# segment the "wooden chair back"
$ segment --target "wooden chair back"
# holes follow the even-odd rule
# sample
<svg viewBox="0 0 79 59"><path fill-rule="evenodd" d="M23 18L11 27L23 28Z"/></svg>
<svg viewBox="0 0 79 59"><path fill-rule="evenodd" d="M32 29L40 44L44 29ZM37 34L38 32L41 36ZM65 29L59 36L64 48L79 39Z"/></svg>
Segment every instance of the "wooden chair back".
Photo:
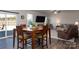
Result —
<svg viewBox="0 0 79 59"><path fill-rule="evenodd" d="M23 28L26 28L26 24L22 25L19 25Z"/></svg>
<svg viewBox="0 0 79 59"><path fill-rule="evenodd" d="M16 26L17 36L19 35L23 35L22 31L22 27L20 26Z"/></svg>
<svg viewBox="0 0 79 59"><path fill-rule="evenodd" d="M47 33L48 31L48 25L44 26L43 25L43 29L42 33L43 35Z"/></svg>

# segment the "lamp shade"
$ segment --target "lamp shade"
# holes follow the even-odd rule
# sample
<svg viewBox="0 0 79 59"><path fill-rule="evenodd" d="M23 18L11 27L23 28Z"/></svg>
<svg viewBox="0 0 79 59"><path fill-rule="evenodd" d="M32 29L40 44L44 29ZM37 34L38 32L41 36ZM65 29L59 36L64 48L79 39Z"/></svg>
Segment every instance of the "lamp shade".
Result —
<svg viewBox="0 0 79 59"><path fill-rule="evenodd" d="M75 25L78 25L79 24L77 20L75 23Z"/></svg>

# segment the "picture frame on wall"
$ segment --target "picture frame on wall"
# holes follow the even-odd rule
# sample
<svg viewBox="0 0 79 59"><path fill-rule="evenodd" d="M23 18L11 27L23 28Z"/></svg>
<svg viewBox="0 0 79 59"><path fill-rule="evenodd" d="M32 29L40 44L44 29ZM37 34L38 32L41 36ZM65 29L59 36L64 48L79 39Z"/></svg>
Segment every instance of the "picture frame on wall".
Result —
<svg viewBox="0 0 79 59"><path fill-rule="evenodd" d="M21 15L21 19L24 19L24 15Z"/></svg>

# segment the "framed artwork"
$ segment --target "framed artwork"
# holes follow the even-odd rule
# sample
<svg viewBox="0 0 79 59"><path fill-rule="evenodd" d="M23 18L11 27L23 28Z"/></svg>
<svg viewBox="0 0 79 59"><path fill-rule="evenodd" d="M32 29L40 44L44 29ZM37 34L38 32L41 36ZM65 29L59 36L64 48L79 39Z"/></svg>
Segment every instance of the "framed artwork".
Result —
<svg viewBox="0 0 79 59"><path fill-rule="evenodd" d="M24 15L21 15L21 19L24 19Z"/></svg>

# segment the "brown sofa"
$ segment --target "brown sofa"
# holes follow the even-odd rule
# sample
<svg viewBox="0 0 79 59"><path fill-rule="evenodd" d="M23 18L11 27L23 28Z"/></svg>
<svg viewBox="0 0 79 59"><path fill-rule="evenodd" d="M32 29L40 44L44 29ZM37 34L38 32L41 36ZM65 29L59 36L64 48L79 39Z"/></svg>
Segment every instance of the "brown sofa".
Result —
<svg viewBox="0 0 79 59"><path fill-rule="evenodd" d="M74 25L70 25L69 27L68 25L68 29L62 31L60 30L56 31L58 32L58 37L64 39L68 40L74 38L78 38L78 26Z"/></svg>

